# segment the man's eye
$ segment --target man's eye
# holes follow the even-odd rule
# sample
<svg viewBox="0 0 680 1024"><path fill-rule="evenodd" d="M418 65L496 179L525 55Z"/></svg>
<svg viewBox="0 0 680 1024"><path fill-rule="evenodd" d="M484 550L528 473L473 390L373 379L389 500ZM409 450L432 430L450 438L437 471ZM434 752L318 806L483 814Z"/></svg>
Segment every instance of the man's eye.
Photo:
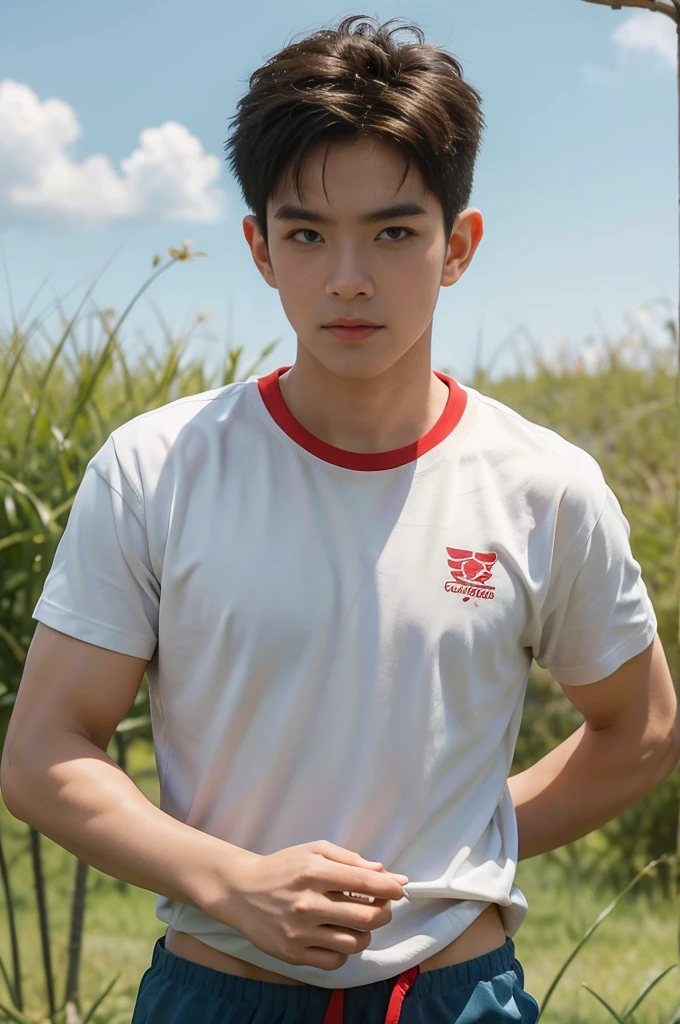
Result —
<svg viewBox="0 0 680 1024"><path fill-rule="evenodd" d="M312 244L315 240L313 239L308 239L304 241L297 239L296 235L316 235L320 237L318 232L311 229L299 229L288 236L302 245ZM405 232L405 237L399 238L388 238L387 241L403 241L407 237L414 234L413 230L403 227L394 226L385 229L380 233L391 232Z"/></svg>
<svg viewBox="0 0 680 1024"><path fill-rule="evenodd" d="M409 229L402 227L391 227L384 229L384 231L393 232L406 232L406 236L415 234ZM403 241L403 238L391 238L390 241Z"/></svg>
<svg viewBox="0 0 680 1024"><path fill-rule="evenodd" d="M319 233L311 229L300 229L287 237L294 239L297 242L298 240L295 235L304 234L309 234L318 235ZM304 241L299 244L306 244Z"/></svg>

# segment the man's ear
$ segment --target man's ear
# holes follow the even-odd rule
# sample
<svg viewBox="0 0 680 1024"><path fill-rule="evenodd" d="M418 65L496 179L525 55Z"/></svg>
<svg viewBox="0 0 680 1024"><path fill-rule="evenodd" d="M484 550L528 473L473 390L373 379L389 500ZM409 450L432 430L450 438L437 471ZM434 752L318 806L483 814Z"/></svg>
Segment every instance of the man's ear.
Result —
<svg viewBox="0 0 680 1024"><path fill-rule="evenodd" d="M479 210L470 208L462 212L457 219L452 231L448 245L442 273L441 286L449 286L457 282L468 267L483 236L484 228L482 215Z"/></svg>
<svg viewBox="0 0 680 1024"><path fill-rule="evenodd" d="M251 251L252 256L255 263L266 282L273 288L277 288L275 276L271 263L267 244L261 232L257 219L254 215L246 215L243 220L243 231Z"/></svg>

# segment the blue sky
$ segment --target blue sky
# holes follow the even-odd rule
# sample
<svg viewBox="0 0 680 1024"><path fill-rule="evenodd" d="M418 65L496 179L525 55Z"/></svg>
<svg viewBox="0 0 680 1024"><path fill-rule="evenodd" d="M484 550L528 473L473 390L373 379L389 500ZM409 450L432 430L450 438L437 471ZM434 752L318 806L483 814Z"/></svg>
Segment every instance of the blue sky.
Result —
<svg viewBox="0 0 680 1024"><path fill-rule="evenodd" d="M48 279L30 311L34 316L58 294L70 313L100 270L116 254L93 294L98 304L121 311L150 272L152 256L189 239L210 257L175 266L147 291L121 335L127 352L133 355L141 333L160 350L163 344L154 304L174 332L188 329L198 312L209 315L188 350L215 367L229 343L243 345L250 360L272 339L281 341L260 372L294 361L295 337L275 291L265 284L253 263L240 226L246 210L223 156L228 122L253 70L288 42L352 13L417 22L430 42L444 46L462 62L466 77L482 94L487 125L470 203L484 214L485 235L467 272L455 286L442 289L434 320L433 363L464 380L474 364L478 335L483 334L483 362L523 323L549 354L565 343L578 349L587 337L619 336L631 322L643 322L641 307L664 296L677 316L678 200L675 27L665 15L627 9L616 11L579 0L422 0L367 9L335 6L326 0L300 0L292 5L262 0L256 5L170 0L120 0L111 6L76 0L4 5L0 25L0 248L19 317L42 282ZM0 327L10 324L10 306L4 269L0 267ZM512 352L506 344L496 369L512 366Z"/></svg>

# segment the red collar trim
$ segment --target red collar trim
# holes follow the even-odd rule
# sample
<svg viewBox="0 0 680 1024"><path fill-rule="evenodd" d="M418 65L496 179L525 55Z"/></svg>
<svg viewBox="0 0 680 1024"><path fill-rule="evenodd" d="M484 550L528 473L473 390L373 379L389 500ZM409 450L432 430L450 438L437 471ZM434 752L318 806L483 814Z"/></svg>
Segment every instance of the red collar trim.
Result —
<svg viewBox="0 0 680 1024"><path fill-rule="evenodd" d="M449 388L449 399L440 418L424 436L409 445L389 451L374 453L357 453L336 447L318 438L298 422L285 404L279 383L279 377L291 367L284 366L263 377L258 378L258 388L264 404L277 425L296 443L321 460L348 469L362 471L376 471L392 469L412 462L442 442L459 423L467 404L467 393L450 377L437 371L433 371Z"/></svg>

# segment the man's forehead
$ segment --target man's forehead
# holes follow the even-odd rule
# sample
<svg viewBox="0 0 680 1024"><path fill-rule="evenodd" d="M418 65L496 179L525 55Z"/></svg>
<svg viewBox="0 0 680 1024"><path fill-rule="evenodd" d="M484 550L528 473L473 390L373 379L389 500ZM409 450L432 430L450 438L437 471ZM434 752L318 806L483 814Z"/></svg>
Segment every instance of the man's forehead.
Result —
<svg viewBox="0 0 680 1024"><path fill-rule="evenodd" d="M282 206L290 207L297 206L324 212L327 216L344 215L358 219L365 213L401 203L416 203L427 213L433 205L415 162L410 160L407 172L405 154L379 140L362 139L347 143L339 143L315 147L303 159L298 180L299 190L295 187L292 164L288 167L268 199L267 206L272 213ZM334 166L338 157L341 163Z"/></svg>

